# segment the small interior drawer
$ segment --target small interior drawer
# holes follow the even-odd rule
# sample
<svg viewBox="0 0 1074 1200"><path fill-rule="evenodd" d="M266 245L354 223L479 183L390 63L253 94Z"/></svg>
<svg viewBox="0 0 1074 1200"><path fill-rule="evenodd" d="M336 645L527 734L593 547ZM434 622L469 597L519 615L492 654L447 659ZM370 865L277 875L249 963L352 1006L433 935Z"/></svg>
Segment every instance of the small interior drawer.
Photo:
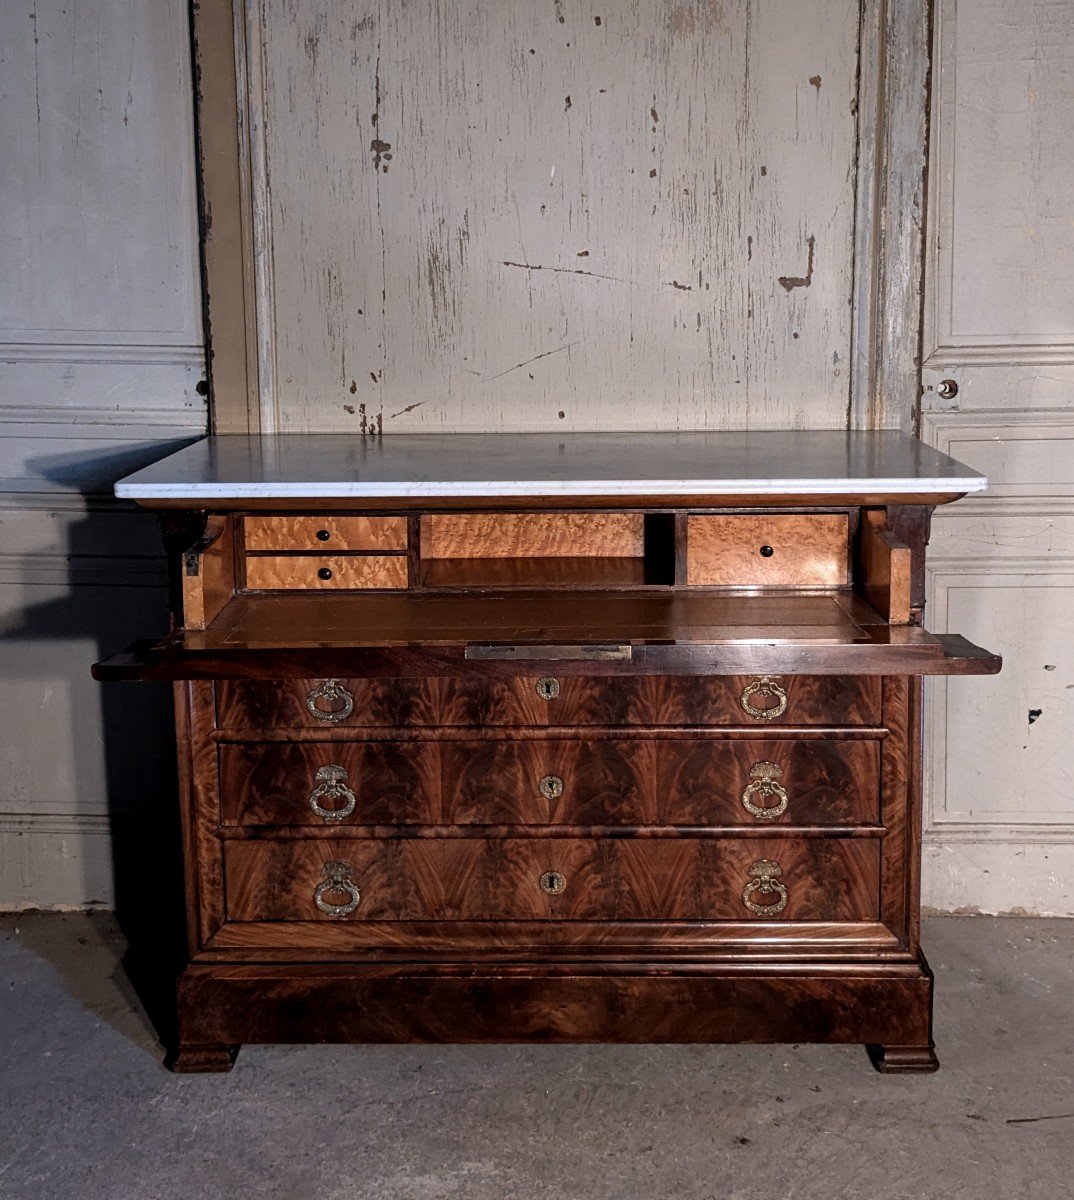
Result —
<svg viewBox="0 0 1074 1200"><path fill-rule="evenodd" d="M405 517L329 516L246 516L244 520L244 546L247 551L407 551L407 523Z"/></svg>
<svg viewBox="0 0 1074 1200"><path fill-rule="evenodd" d="M849 519L846 513L818 514L732 515L726 516L692 515L687 518L687 584L694 585L739 587L766 586L832 588L848 584Z"/></svg>
<svg viewBox="0 0 1074 1200"><path fill-rule="evenodd" d="M404 556L363 555L359 556L285 555L277 556L259 555L246 558L246 586L254 590L333 590L360 589L405 589L408 581L408 559Z"/></svg>

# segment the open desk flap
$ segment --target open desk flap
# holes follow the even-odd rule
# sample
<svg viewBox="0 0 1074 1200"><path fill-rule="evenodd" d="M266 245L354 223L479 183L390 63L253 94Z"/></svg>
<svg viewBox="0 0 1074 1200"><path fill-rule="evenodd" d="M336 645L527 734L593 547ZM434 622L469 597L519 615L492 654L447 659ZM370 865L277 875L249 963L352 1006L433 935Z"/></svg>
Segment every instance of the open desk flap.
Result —
<svg viewBox="0 0 1074 1200"><path fill-rule="evenodd" d="M791 594L779 596L571 594L562 596L358 596L236 597L208 629L179 631L158 642L142 642L93 668L98 679L193 679L243 677L413 677L476 674L515 674L555 662L556 673L589 675L684 674L990 674L1000 670L1001 659L955 635L934 635L919 627L890 625L848 594Z"/></svg>

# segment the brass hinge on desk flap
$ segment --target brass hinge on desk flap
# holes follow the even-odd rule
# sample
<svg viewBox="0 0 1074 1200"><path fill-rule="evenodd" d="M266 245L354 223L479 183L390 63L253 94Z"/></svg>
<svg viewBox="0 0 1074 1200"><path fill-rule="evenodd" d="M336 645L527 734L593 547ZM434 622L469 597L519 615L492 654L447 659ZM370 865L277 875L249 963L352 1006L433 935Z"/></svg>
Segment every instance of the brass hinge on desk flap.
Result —
<svg viewBox="0 0 1074 1200"><path fill-rule="evenodd" d="M533 645L505 644L482 644L470 643L465 648L465 660L574 661L632 661L633 648L631 644L539 644Z"/></svg>

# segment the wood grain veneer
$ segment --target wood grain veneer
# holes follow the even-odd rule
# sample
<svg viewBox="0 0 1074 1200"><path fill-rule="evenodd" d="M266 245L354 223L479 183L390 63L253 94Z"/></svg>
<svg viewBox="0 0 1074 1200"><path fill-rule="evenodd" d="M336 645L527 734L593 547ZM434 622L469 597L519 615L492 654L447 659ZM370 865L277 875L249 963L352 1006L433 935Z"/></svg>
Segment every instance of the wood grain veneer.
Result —
<svg viewBox="0 0 1074 1200"><path fill-rule="evenodd" d="M407 518L402 516L341 516L337 515L305 516L246 516L243 520L244 544L247 551L405 551L407 547Z"/></svg>
<svg viewBox="0 0 1074 1200"><path fill-rule="evenodd" d="M644 552L644 513L502 513L432 514L421 517L421 554L427 559L497 558L640 557Z"/></svg>
<svg viewBox="0 0 1074 1200"><path fill-rule="evenodd" d="M220 747L221 806L224 823L341 829L344 825L440 825L743 826L763 830L784 825L854 826L879 818L879 741L762 739L713 741L701 734L688 737L584 740L557 738L468 741L228 743ZM755 765L772 762L788 798L785 811L773 817L757 817L741 801ZM308 799L319 783L318 769L339 766L355 799L354 811L343 820L317 816ZM780 799L750 796L755 807L774 808ZM319 807L339 810L344 800L319 800Z"/></svg>
<svg viewBox="0 0 1074 1200"><path fill-rule="evenodd" d="M848 516L835 514L689 516L687 524L687 584L694 585L741 587L770 586L832 588L848 583Z"/></svg>
<svg viewBox="0 0 1074 1200"><path fill-rule="evenodd" d="M742 695L754 676L709 676L697 678L667 676L615 677L558 676L554 666L545 675L515 675L504 678L434 677L423 679L341 679L341 683L355 699L351 713L331 728L533 726L615 726L639 730L652 725L677 726L735 725L763 729L800 725L878 725L881 715L881 682L875 676L786 676L780 681L788 696L786 712L769 720L750 717L743 708ZM311 715L306 702L318 680L258 680L222 679L216 685L218 721L223 728L236 731L276 728L325 729L327 724ZM550 677L556 679L559 693L546 701L538 691L538 680Z"/></svg>
<svg viewBox="0 0 1074 1200"><path fill-rule="evenodd" d="M181 573L183 621L186 627L192 629L206 629L231 599L236 587L234 547L234 521L225 515L213 515L208 520L199 542L183 551Z"/></svg>
<svg viewBox="0 0 1074 1200"><path fill-rule="evenodd" d="M873 840L793 840L773 837L747 840L456 839L444 840L325 839L293 841L229 841L224 850L228 918L237 921L541 919L545 920L746 920L755 919L741 897L753 864L762 859L777 862L789 897L777 920L868 920L878 915L879 847ZM313 897L328 862L346 863L361 898L353 914L331 918L317 908ZM538 882L545 872L560 872L567 884L559 895L547 895ZM775 903L776 895L758 893L759 902Z"/></svg>
<svg viewBox="0 0 1074 1200"><path fill-rule="evenodd" d="M911 549L897 538L886 526L886 510L870 509L863 512L859 528L858 552L860 588L869 601L891 624L906 624L910 621L911 605Z"/></svg>
<svg viewBox="0 0 1074 1200"><path fill-rule="evenodd" d="M169 523L169 545L187 619L164 639L94 668L100 677L185 679L176 686L190 959L179 985L178 1070L226 1070L243 1039L864 1040L879 1070L932 1070L931 975L919 951L921 673L991 673L1000 660L955 635L932 636L921 627L928 510L915 505L831 512L832 499L815 511L751 512L555 512L535 501L531 511L257 517L223 512ZM742 897L763 859L776 864L750 899L784 908L752 910ZM779 791L743 793L767 773L786 791L786 809ZM321 792L316 813L310 794L327 779L347 789Z"/></svg>
<svg viewBox="0 0 1074 1200"><path fill-rule="evenodd" d="M307 555L269 556L250 556L246 561L246 584L250 589L269 590L330 591L352 589L400 589L406 587L408 579L408 560L402 556L366 555L361 556Z"/></svg>

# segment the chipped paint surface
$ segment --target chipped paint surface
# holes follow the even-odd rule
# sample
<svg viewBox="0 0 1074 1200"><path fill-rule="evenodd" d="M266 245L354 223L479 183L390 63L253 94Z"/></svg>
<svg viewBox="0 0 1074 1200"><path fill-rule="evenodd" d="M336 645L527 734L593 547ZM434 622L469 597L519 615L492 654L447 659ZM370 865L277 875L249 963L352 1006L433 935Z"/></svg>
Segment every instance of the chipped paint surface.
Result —
<svg viewBox="0 0 1074 1200"><path fill-rule="evenodd" d="M939 0L935 9L934 114L931 139L928 285L926 295L923 434L927 440L989 475L987 496L936 513L930 547L932 577L928 627L955 630L1004 654L1002 674L974 692L955 681L930 684L933 720L928 753L925 893L933 903L1070 915L1074 913L1074 459L1074 228L1070 198L1074 96L1074 5L1035 0L1014 6L995 0ZM944 377L958 381L958 395L945 401L935 390Z"/></svg>
<svg viewBox="0 0 1074 1200"><path fill-rule="evenodd" d="M270 239L272 311L261 314L269 330L266 408L281 430L361 431L841 426L846 415L850 346L858 7L852 0L622 1L596 6L525 0L417 0L357 8L348 0L251 0L264 88L254 99L253 127L264 129L264 169L254 187Z"/></svg>

